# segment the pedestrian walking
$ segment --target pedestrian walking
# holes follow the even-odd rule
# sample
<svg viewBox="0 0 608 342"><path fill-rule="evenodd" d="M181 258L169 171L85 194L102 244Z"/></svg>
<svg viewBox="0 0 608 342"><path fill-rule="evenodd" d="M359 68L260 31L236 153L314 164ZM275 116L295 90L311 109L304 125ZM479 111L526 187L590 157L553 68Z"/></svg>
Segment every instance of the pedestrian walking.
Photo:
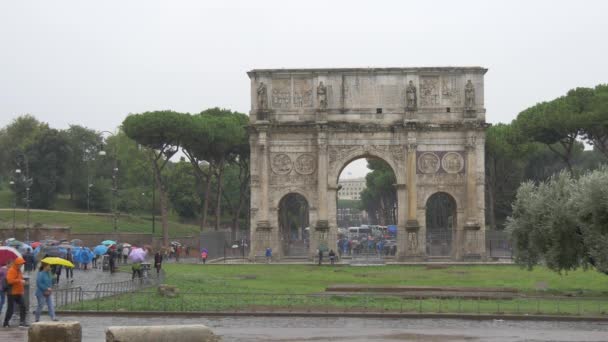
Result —
<svg viewBox="0 0 608 342"><path fill-rule="evenodd" d="M25 271L28 272L33 271L35 267L35 259L33 254L31 250L29 249L28 248L26 252L23 256L24 260L26 261L25 266Z"/></svg>
<svg viewBox="0 0 608 342"><path fill-rule="evenodd" d="M2 314L2 310L6 300L7 294L8 289L4 287L6 277L8 269L6 265L0 267L0 315Z"/></svg>
<svg viewBox="0 0 608 342"><path fill-rule="evenodd" d="M126 264L127 262L128 257L130 250L131 249L127 247L123 247L121 254L122 254L123 263Z"/></svg>
<svg viewBox="0 0 608 342"><path fill-rule="evenodd" d="M23 296L24 296L24 286L26 282L23 278L23 275L21 271L21 266L26 263L22 257L18 257L7 270L6 282L10 288L8 291L8 305L6 314L4 320L3 327L9 327L9 323L12 317L15 303L19 306L20 320L19 327L27 327L26 318L26 309Z"/></svg>
<svg viewBox="0 0 608 342"><path fill-rule="evenodd" d="M206 265L206 261L208 257L208 251L205 249L204 248L202 252L201 253L201 257L204 265L205 263Z"/></svg>
<svg viewBox="0 0 608 342"><path fill-rule="evenodd" d="M323 254L323 250L322 249L318 249L318 264L319 266L322 265Z"/></svg>
<svg viewBox="0 0 608 342"><path fill-rule="evenodd" d="M108 251L109 261L109 266L110 272L112 275L115 271L116 258L117 256L114 248L110 248Z"/></svg>
<svg viewBox="0 0 608 342"><path fill-rule="evenodd" d="M266 259L266 263L270 263L272 258L272 250L269 246L268 248L267 246L265 254Z"/></svg>
<svg viewBox="0 0 608 342"><path fill-rule="evenodd" d="M38 304L37 308L35 312L35 321L39 323L41 311L46 303L49 315L53 321L58 321L55 314L54 305L52 299L52 280L51 269L50 264L42 263L38 272L36 282L36 296Z"/></svg>
<svg viewBox="0 0 608 342"><path fill-rule="evenodd" d="M334 251L332 250L334 249L330 250L329 255L328 253L331 265L334 265L335 263L335 259L336 255Z"/></svg>
<svg viewBox="0 0 608 342"><path fill-rule="evenodd" d="M56 275L56 283L58 286L60 278L62 271L62 266L58 265L54 265L54 271Z"/></svg>
<svg viewBox="0 0 608 342"><path fill-rule="evenodd" d="M157 276L159 276L160 271L162 266L163 257L160 251L160 250L156 252L154 256L154 266L156 269Z"/></svg>
<svg viewBox="0 0 608 342"><path fill-rule="evenodd" d="M142 277L142 267L140 262L134 262L132 266L132 280L136 278L136 276L141 279Z"/></svg>
<svg viewBox="0 0 608 342"><path fill-rule="evenodd" d="M179 246L177 246L175 250L175 254L176 262L179 262L181 250L181 247Z"/></svg>
<svg viewBox="0 0 608 342"><path fill-rule="evenodd" d="M65 271L66 275L66 281L70 283L72 283L74 282L73 277L73 268L69 267L66 267ZM70 248L68 248L67 251L66 260L67 260L73 263L74 261L74 259Z"/></svg>

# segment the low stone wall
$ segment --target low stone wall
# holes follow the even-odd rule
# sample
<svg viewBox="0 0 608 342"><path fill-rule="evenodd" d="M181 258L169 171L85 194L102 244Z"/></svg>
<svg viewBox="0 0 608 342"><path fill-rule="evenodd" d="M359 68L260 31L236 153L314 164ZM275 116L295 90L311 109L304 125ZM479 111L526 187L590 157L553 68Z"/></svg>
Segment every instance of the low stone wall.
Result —
<svg viewBox="0 0 608 342"><path fill-rule="evenodd" d="M82 342L82 329L80 323L75 321L62 321L60 322L47 321L43 322L38 322L31 325L28 332L28 342Z"/></svg>
<svg viewBox="0 0 608 342"><path fill-rule="evenodd" d="M140 246L147 245L151 245L153 241L152 234L150 233L134 233L119 232L115 233L75 233L71 234L71 239L78 239L82 240L85 246L93 247L99 245L102 241L110 239L115 240L119 242L127 242L134 245Z"/></svg>
<svg viewBox="0 0 608 342"><path fill-rule="evenodd" d="M15 229L9 228L4 228L0 229L0 239L5 240L9 238L15 238L20 241L27 241L26 236L29 236L29 240L34 241L39 241L47 238L51 238L59 240L64 239L70 239L70 227L32 227L28 229L24 227L16 227Z"/></svg>
<svg viewBox="0 0 608 342"><path fill-rule="evenodd" d="M214 342L222 340L215 335L209 328L204 325L168 325L166 326L112 326L107 328L106 333L106 342L163 342L168 341L191 342Z"/></svg>

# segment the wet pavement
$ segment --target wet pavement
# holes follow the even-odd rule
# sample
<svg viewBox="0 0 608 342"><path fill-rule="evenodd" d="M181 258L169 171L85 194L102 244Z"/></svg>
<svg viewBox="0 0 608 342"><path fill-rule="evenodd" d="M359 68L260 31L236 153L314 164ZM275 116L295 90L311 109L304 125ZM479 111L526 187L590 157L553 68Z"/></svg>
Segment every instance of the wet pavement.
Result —
<svg viewBox="0 0 608 342"><path fill-rule="evenodd" d="M207 317L195 318L157 317L101 317L87 316L83 317L63 316L61 320L79 320L83 327L83 341L98 342L105 341L105 328L109 326L124 325L160 325L183 324L204 324L209 327L226 342L248 341L404 341L442 342L467 341L509 342L522 341L582 341L593 342L608 341L608 322L554 322L532 321L508 321L492 320L482 321L447 319L390 319L344 318L234 317Z"/></svg>

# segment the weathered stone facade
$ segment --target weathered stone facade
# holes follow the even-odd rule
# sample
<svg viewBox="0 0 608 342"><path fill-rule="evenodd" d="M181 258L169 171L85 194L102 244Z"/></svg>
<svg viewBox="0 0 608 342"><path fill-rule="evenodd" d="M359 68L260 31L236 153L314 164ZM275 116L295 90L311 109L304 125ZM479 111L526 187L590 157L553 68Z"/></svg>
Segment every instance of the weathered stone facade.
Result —
<svg viewBox="0 0 608 342"><path fill-rule="evenodd" d="M401 260L422 260L426 258L425 222L427 201L431 195L440 192L449 194L456 203L456 216L451 253L452 259L485 258L484 189L484 146L485 138L484 75L488 69L477 67L429 68L331 69L279 69L250 71L252 104L250 129L251 163L251 257L262 255L267 247L271 247L275 258L282 258L278 219L279 202L288 193L299 193L308 201L311 226L310 246L311 256L320 244L334 249L337 234L336 217L336 199L339 173L349 162L362 157L377 157L387 162L395 172L398 203L398 255Z"/></svg>

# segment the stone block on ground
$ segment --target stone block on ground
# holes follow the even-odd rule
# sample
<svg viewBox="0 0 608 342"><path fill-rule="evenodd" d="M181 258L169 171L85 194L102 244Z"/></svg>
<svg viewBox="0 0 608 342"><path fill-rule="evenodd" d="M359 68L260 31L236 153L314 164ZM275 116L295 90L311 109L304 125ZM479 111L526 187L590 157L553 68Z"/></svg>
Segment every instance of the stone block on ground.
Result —
<svg viewBox="0 0 608 342"><path fill-rule="evenodd" d="M176 297L179 292L179 290L176 286L163 284L158 286L158 292L161 296L165 297L169 297L171 298Z"/></svg>
<svg viewBox="0 0 608 342"><path fill-rule="evenodd" d="M177 325L155 326L111 326L106 329L106 342L173 342L177 341L182 342L216 342L222 340L212 332L207 326L198 324L199 325Z"/></svg>
<svg viewBox="0 0 608 342"><path fill-rule="evenodd" d="M82 329L80 323L76 321L60 321L56 322L50 321L33 323L29 328L28 335L28 342L82 342Z"/></svg>

